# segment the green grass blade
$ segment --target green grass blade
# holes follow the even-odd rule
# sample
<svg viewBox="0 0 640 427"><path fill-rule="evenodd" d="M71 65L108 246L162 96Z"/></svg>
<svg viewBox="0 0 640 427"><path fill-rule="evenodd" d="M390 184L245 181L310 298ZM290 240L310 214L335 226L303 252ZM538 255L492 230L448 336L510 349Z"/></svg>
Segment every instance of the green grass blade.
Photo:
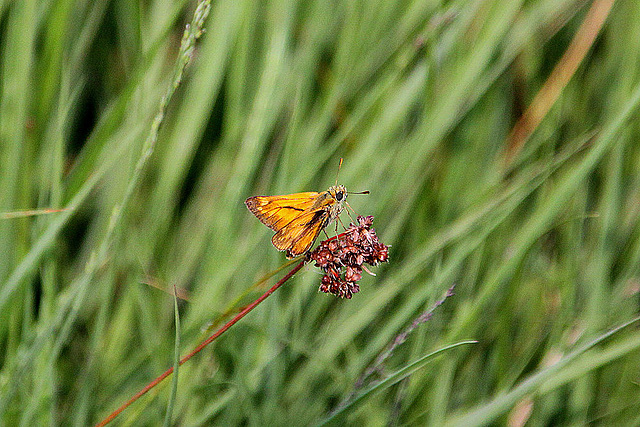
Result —
<svg viewBox="0 0 640 427"><path fill-rule="evenodd" d="M326 418L321 421L318 425L324 425L338 417L348 409L353 407L358 404L364 399L374 392L384 390L391 386L396 384L423 368L437 356L451 349L464 345L477 343L479 341L466 340L443 347L431 353L425 355L413 362L396 371L380 381L360 392L356 396Z"/></svg>
<svg viewBox="0 0 640 427"><path fill-rule="evenodd" d="M535 392L538 387L550 380L564 368L586 352L599 344L608 338L640 320L640 316L614 328L582 346L567 355L551 366L536 373L524 380L512 390L496 397L493 401L465 413L453 417L447 421L446 425L455 426L481 426L490 423L510 409L518 400L531 393ZM637 339L633 348L637 348Z"/></svg>
<svg viewBox="0 0 640 427"><path fill-rule="evenodd" d="M175 322L175 327L176 329L175 336L174 359L172 379L172 384L163 426L168 427L171 425L172 414L174 410L178 389L178 379L180 362L180 317L178 307L177 293L174 287L174 300Z"/></svg>

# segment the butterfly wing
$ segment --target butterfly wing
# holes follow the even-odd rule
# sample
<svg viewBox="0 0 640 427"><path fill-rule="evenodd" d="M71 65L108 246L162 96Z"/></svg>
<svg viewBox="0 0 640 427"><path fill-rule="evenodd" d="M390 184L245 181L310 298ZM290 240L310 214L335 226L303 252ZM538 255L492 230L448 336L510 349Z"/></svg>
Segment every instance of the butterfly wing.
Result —
<svg viewBox="0 0 640 427"><path fill-rule="evenodd" d="M263 223L273 230L278 231L294 220L298 216L311 207L318 196L318 192L305 192L279 196L254 196L247 199L245 203L249 210Z"/></svg>
<svg viewBox="0 0 640 427"><path fill-rule="evenodd" d="M272 241L273 245L279 250L287 250L287 258L292 258L304 253L311 247L320 232L330 222L330 214L325 210L319 210L312 210L306 211L300 214L282 228L273 236Z"/></svg>

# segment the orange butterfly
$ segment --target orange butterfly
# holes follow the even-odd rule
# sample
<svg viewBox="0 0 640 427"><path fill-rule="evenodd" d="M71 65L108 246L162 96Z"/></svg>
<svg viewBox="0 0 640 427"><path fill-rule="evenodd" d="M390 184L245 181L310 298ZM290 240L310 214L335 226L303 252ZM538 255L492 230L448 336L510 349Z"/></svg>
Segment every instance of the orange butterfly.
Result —
<svg viewBox="0 0 640 427"><path fill-rule="evenodd" d="M254 196L247 199L245 203L249 210L263 223L277 232L272 239L273 244L279 251L286 251L287 258L293 258L306 252L312 246L318 235L330 222L336 220L344 208L343 204L349 206L346 202L347 194L368 194L368 191L357 193L348 193L344 185L335 185L323 192L308 192L277 196Z"/></svg>

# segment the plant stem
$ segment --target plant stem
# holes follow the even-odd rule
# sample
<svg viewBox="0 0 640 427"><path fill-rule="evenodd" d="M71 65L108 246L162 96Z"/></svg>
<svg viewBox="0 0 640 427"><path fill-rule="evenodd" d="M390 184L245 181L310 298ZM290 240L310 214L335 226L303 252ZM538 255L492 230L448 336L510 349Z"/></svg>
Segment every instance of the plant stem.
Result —
<svg viewBox="0 0 640 427"><path fill-rule="evenodd" d="M273 286L262 295L246 307L232 319L180 360L179 365L183 364L194 356L226 331L251 311L259 304L263 301L300 270L305 265L306 258L301 261L281 279ZM173 373L174 369L172 366L166 371L148 384L131 398L99 423L95 427L105 426L129 406L167 377Z"/></svg>

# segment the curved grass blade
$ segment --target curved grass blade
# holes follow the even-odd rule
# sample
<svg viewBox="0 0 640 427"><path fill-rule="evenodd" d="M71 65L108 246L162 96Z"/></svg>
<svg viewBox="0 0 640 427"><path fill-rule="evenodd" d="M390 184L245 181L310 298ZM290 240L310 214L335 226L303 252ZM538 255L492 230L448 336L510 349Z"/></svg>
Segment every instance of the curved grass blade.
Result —
<svg viewBox="0 0 640 427"><path fill-rule="evenodd" d="M534 374L522 382L512 390L499 395L493 400L452 418L446 422L446 426L463 426L467 427L488 425L498 417L510 410L516 402L528 394L533 392L567 366L577 358L606 339L632 324L640 320L640 316L633 319L614 328L572 352L555 364Z"/></svg>
<svg viewBox="0 0 640 427"><path fill-rule="evenodd" d="M428 354L411 363L390 375L381 381L374 384L367 388L361 393L354 397L351 401L340 407L333 412L327 417L319 422L318 426L326 425L327 423L343 413L347 409L361 402L367 396L374 392L383 390L401 381L421 369L436 356L448 350L464 345L477 343L477 341L471 340L466 340L446 346Z"/></svg>

